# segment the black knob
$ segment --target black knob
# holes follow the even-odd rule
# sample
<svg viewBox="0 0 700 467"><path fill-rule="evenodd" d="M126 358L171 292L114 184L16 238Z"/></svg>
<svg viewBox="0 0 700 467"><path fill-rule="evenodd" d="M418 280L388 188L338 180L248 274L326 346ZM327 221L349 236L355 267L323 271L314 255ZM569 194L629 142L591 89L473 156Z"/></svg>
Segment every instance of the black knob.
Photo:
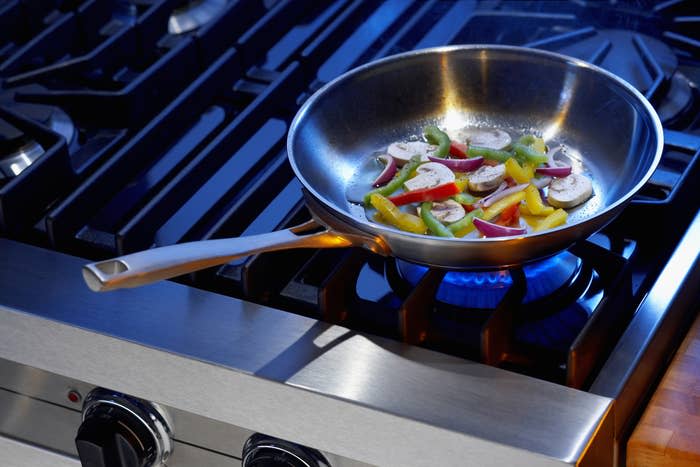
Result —
<svg viewBox="0 0 700 467"><path fill-rule="evenodd" d="M283 440L271 437L261 434L255 434L248 439L243 449L242 458L243 456L242 467L329 467L328 463L321 453L313 449Z"/></svg>
<svg viewBox="0 0 700 467"><path fill-rule="evenodd" d="M147 467L153 465L157 455L156 441L145 425L133 414L121 407L108 404L101 404L96 406L86 414L77 434L75 441L82 467Z"/></svg>

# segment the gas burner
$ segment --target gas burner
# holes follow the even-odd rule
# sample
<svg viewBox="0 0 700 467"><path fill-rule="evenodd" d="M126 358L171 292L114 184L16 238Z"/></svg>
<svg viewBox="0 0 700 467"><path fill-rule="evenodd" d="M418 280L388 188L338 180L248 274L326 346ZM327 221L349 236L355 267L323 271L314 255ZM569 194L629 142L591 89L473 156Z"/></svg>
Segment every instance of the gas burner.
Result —
<svg viewBox="0 0 700 467"><path fill-rule="evenodd" d="M657 111L661 120L665 124L671 122L688 111L692 107L693 97L693 90L694 86L688 78L680 72L676 72L671 79L669 89L661 102L657 107Z"/></svg>
<svg viewBox="0 0 700 467"><path fill-rule="evenodd" d="M621 77L652 99L662 81L669 80L678 67L678 59L669 46L652 37L629 30L584 28L578 31L533 42L527 45L548 49L590 61Z"/></svg>
<svg viewBox="0 0 700 467"><path fill-rule="evenodd" d="M76 134L75 127L73 122L69 115L59 108L53 108L47 121L42 122L53 131L64 137L68 146L70 146L74 139Z"/></svg>
<svg viewBox="0 0 700 467"><path fill-rule="evenodd" d="M183 34L197 29L219 15L223 11L227 4L227 0L191 0L186 2L183 6L176 8L172 13L168 22L168 32L171 34Z"/></svg>
<svg viewBox="0 0 700 467"><path fill-rule="evenodd" d="M76 137L76 128L70 116L64 111L58 107L47 105L17 101L16 97L17 93L26 93L39 92L45 90L43 86L32 84L3 91L0 95L0 104L10 109L26 118L36 122L48 128L52 131L64 137L69 148ZM8 153L7 149L1 152Z"/></svg>
<svg viewBox="0 0 700 467"><path fill-rule="evenodd" d="M18 175L38 159L45 151L41 145L35 141L30 141L23 144L9 154L4 155L0 155L0 174L3 174L7 177L14 177Z"/></svg>
<svg viewBox="0 0 700 467"><path fill-rule="evenodd" d="M462 271L447 271L435 297L441 302L459 307L483 309L493 309L499 304L513 283L510 272L506 269L501 270L482 272ZM523 266L527 287L527 291L522 303L528 303L547 296L573 281L581 269L581 260L570 252L564 252L550 258ZM403 279L415 286L426 272L426 267L397 259L398 270Z"/></svg>

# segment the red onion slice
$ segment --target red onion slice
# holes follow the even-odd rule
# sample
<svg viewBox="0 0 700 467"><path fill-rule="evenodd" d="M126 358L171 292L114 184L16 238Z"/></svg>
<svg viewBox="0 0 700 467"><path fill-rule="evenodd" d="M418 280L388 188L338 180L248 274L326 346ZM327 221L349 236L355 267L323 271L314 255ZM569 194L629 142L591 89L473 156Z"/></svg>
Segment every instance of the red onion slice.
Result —
<svg viewBox="0 0 700 467"><path fill-rule="evenodd" d="M504 180L496 189L496 190L487 196L479 200L478 202L474 203L474 207L482 207L485 202L486 202L492 197L496 195L505 190L508 186L506 182Z"/></svg>
<svg viewBox="0 0 700 467"><path fill-rule="evenodd" d="M548 157L547 163L548 165L553 167L557 165L554 156L557 152L558 153L562 148L561 144L560 146L551 149L546 153L547 159Z"/></svg>
<svg viewBox="0 0 700 467"><path fill-rule="evenodd" d="M527 232L525 228L516 228L503 226L486 221L476 217L472 220L474 225L485 237L499 237L508 236L523 235Z"/></svg>
<svg viewBox="0 0 700 467"><path fill-rule="evenodd" d="M507 196L523 190L528 186L527 182L526 184L520 184L503 190L497 193L495 193L484 199L481 204L484 207L488 207L494 203Z"/></svg>
<svg viewBox="0 0 700 467"><path fill-rule="evenodd" d="M377 178L373 183L373 187L379 187L384 185L390 181L393 178L397 171L397 166L396 162L393 157L387 154L383 154L379 156L378 155L378 159L384 162L385 166L383 170Z"/></svg>
<svg viewBox="0 0 700 467"><path fill-rule="evenodd" d="M539 189L546 187L552 182L552 178L548 176L544 176L546 177L537 178L533 178L530 182Z"/></svg>
<svg viewBox="0 0 700 467"><path fill-rule="evenodd" d="M554 159L554 155L562 149L562 145L557 147L552 149L546 153L548 159L545 167L540 167L536 168L536 172L544 175L556 177L563 177L568 176L571 172L571 167L561 162L559 162Z"/></svg>
<svg viewBox="0 0 700 467"><path fill-rule="evenodd" d="M540 174L555 177L565 177L569 175L572 171L572 167L568 166L556 165L558 166L540 167L536 168L536 172Z"/></svg>
<svg viewBox="0 0 700 467"><path fill-rule="evenodd" d="M476 169L481 166L484 160L483 157L477 157L465 159L451 159L441 158L433 156L427 156L430 161L442 164L446 166L450 169L454 171L461 172L467 172L472 171Z"/></svg>

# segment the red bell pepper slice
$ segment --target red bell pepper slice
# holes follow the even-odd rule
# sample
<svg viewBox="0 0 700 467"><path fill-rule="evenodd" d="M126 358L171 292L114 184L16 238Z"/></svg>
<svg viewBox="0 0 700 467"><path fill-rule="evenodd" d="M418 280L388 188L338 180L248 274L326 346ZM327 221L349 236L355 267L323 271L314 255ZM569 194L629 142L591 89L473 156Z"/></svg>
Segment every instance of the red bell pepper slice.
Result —
<svg viewBox="0 0 700 467"><path fill-rule="evenodd" d="M459 187L453 182L452 182L430 188L409 191L389 198L389 200L397 206L420 202L441 200L447 198L460 192Z"/></svg>
<svg viewBox="0 0 700 467"><path fill-rule="evenodd" d="M467 158L468 146L467 144L452 141L449 150L449 154L457 158L463 158L461 159Z"/></svg>
<svg viewBox="0 0 700 467"><path fill-rule="evenodd" d="M519 203L514 203L502 211L496 223L499 225L508 226L519 222L520 213L519 212Z"/></svg>

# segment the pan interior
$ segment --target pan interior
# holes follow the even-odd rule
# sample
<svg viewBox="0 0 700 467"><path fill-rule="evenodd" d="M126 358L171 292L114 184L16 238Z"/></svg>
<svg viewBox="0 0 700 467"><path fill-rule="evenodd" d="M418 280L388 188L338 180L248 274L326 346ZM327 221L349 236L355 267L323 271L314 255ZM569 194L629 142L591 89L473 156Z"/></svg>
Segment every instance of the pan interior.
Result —
<svg viewBox="0 0 700 467"><path fill-rule="evenodd" d="M300 179L315 196L365 230L392 229L367 221L362 210L351 202L356 183L369 187L368 177L363 169L375 151L384 149L392 142L419 136L424 125L436 123L443 128L452 129L468 126L486 126L507 129L514 138L527 132L543 136L548 145L565 144L571 157L581 164L580 171L589 172L594 182L594 197L570 216L568 227L584 221L627 199L649 175L659 155L659 137L654 119L643 100L620 81L594 67L556 55L518 48L466 47L417 52L387 59L361 68L328 85L308 101L298 115L290 132L289 142L290 160Z"/></svg>

